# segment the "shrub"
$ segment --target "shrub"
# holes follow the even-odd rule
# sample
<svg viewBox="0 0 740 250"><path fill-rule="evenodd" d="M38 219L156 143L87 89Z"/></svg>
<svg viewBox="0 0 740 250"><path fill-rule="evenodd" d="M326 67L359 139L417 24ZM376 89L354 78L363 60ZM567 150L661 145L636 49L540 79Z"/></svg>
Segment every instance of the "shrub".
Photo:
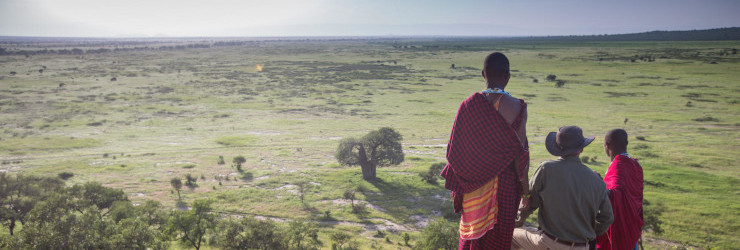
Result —
<svg viewBox="0 0 740 250"><path fill-rule="evenodd" d="M432 164L429 168L427 172L419 174L423 181L426 181L427 183L434 184L436 185L439 178L440 178L440 174L444 167L445 167L446 163L442 162Z"/></svg>
<svg viewBox="0 0 740 250"><path fill-rule="evenodd" d="M546 79L548 81L555 81L556 79L556 75L551 74L547 76Z"/></svg>
<svg viewBox="0 0 740 250"><path fill-rule="evenodd" d="M581 161L584 163L588 163L590 158L589 156L581 156Z"/></svg>
<svg viewBox="0 0 740 250"><path fill-rule="evenodd" d="M63 180L67 180L73 177L74 175L73 173L69 172L62 172L58 174L58 177L62 179Z"/></svg>
<svg viewBox="0 0 740 250"><path fill-rule="evenodd" d="M189 187L189 188L193 189L197 187L198 187L197 181L197 177L194 176L188 173L185 177L186 179L185 186Z"/></svg>
<svg viewBox="0 0 740 250"><path fill-rule="evenodd" d="M643 231L651 231L656 234L661 234L663 231L661 227L662 223L660 217L665 210L665 207L661 204L653 205L647 200L643 200L644 216L644 222Z"/></svg>
<svg viewBox="0 0 740 250"><path fill-rule="evenodd" d="M350 234L343 232L335 232L337 233L333 233L330 237L333 243L332 244L332 249L335 250L351 250L358 249L358 243L354 241L352 241L352 237Z"/></svg>
<svg viewBox="0 0 740 250"><path fill-rule="evenodd" d="M356 197L355 195L355 191L350 189L351 190L346 190L344 194L343 193L343 198L349 200L350 200L351 204L352 210L355 211L355 208L354 201Z"/></svg>
<svg viewBox="0 0 740 250"><path fill-rule="evenodd" d="M692 120L699 122L719 122L719 119L709 116L705 116L703 117L695 118Z"/></svg>
<svg viewBox="0 0 740 250"><path fill-rule="evenodd" d="M562 80L557 80L555 86L558 88L563 87L565 85L566 81Z"/></svg>
<svg viewBox="0 0 740 250"><path fill-rule="evenodd" d="M449 222L441 218L437 218L429 223L429 225L423 230L421 238L413 249L456 249L458 244L459 234L457 224Z"/></svg>

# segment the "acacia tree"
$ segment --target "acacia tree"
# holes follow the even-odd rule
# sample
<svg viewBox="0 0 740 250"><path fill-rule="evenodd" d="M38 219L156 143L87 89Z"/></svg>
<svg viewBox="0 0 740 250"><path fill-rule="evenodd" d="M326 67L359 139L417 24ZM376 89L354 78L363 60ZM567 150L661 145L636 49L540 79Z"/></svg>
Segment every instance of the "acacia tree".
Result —
<svg viewBox="0 0 740 250"><path fill-rule="evenodd" d="M182 187L182 181L180 178L176 177L173 177L170 182L172 187L177 191L178 195L178 200L181 200L180 191Z"/></svg>
<svg viewBox="0 0 740 250"><path fill-rule="evenodd" d="M404 155L401 144L402 136L392 128L388 127L383 127L378 130L372 131L359 139L353 138L346 138L340 141L339 145L335 154L335 157L340 164L350 166L359 165L362 170L364 180L372 180L376 178L376 170L377 166L387 166L400 164L404 159Z"/></svg>
<svg viewBox="0 0 740 250"><path fill-rule="evenodd" d="M243 156L238 156L233 159L233 163L234 165L240 173L243 172L242 167L242 165L246 162L246 158Z"/></svg>
<svg viewBox="0 0 740 250"><path fill-rule="evenodd" d="M304 202L305 195L311 188L312 187L310 183L304 180L302 180L295 183L295 184L298 188L298 193L302 204L306 204Z"/></svg>
<svg viewBox="0 0 740 250"><path fill-rule="evenodd" d="M181 211L177 210L173 211L170 217L168 232L173 236L178 239L188 243L197 250L200 249L207 232L214 228L217 222L215 215L211 213L212 211L211 205L212 201L208 200L195 200L193 203L193 208L189 211Z"/></svg>
<svg viewBox="0 0 740 250"><path fill-rule="evenodd" d="M14 235L14 230L18 222L25 226L27 215L34 207L38 201L42 199L44 194L62 189L64 185L62 180L55 178L16 175L15 177L8 175L4 173L0 173L0 221L8 227L10 235Z"/></svg>

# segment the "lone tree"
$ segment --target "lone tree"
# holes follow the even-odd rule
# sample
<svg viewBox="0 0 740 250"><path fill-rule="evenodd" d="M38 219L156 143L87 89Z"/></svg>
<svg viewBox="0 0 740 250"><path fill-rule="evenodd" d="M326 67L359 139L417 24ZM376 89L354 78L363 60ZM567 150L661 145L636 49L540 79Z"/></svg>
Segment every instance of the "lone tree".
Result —
<svg viewBox="0 0 740 250"><path fill-rule="evenodd" d="M306 204L304 202L305 195L311 188L312 187L310 183L304 180L302 180L295 183L295 184L298 188L298 193L302 204Z"/></svg>
<svg viewBox="0 0 740 250"><path fill-rule="evenodd" d="M178 195L178 200L181 200L180 191L182 187L182 181L180 178L174 177L176 178L172 178L170 182L172 187L177 191Z"/></svg>
<svg viewBox="0 0 740 250"><path fill-rule="evenodd" d="M355 191L350 189L351 190L346 190L344 194L343 195L344 199L350 200L352 209L354 211L356 210L354 205L354 201L356 197L355 194L356 194Z"/></svg>
<svg viewBox="0 0 740 250"><path fill-rule="evenodd" d="M365 180L372 180L376 178L376 170L377 166L387 166L400 164L404 159L404 155L401 144L402 136L392 128L384 127L378 130L370 132L358 140L355 138L346 138L340 141L335 157L340 164L351 166L357 165L361 166L364 181Z"/></svg>
<svg viewBox="0 0 740 250"><path fill-rule="evenodd" d="M236 168L240 173L243 172L242 167L242 165L246 162L246 158L243 156L238 156L233 159L233 163Z"/></svg>

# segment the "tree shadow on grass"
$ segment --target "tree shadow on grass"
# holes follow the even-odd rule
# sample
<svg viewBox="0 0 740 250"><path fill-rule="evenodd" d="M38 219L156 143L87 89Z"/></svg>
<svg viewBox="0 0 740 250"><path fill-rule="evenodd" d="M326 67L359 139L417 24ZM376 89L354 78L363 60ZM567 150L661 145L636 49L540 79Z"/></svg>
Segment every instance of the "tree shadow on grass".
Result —
<svg viewBox="0 0 740 250"><path fill-rule="evenodd" d="M435 216L433 211L441 212L445 203L444 201L448 198L440 186L424 183L415 174L414 176L402 176L406 178L395 178L391 177L377 178L369 183L377 188L380 192L363 192L368 203L372 204L372 208L388 214L398 221L405 223L415 222L415 219L409 217L412 215L420 215L426 217L431 216ZM385 181L385 179L392 180L394 181Z"/></svg>

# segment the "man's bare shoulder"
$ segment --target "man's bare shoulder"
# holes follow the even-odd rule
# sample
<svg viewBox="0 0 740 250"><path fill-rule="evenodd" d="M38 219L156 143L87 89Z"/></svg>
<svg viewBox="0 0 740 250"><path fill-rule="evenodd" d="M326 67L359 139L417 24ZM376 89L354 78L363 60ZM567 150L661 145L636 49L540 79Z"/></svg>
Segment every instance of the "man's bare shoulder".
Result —
<svg viewBox="0 0 740 250"><path fill-rule="evenodd" d="M511 96L505 95L504 95L501 101L502 102L504 103L503 107L506 107L507 111L517 114L519 113L521 108L522 108L521 101L521 100Z"/></svg>

